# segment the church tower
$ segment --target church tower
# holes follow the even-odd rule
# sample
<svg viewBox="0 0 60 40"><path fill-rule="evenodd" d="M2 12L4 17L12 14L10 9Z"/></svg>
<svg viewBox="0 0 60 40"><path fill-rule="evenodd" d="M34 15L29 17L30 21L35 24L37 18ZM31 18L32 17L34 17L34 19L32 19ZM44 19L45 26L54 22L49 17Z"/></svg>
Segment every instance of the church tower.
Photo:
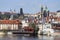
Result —
<svg viewBox="0 0 60 40"><path fill-rule="evenodd" d="M23 15L23 10L24 9L20 8L20 15Z"/></svg>
<svg viewBox="0 0 60 40"><path fill-rule="evenodd" d="M23 20L24 16L23 10L24 9L20 8L20 14L19 19Z"/></svg>
<svg viewBox="0 0 60 40"><path fill-rule="evenodd" d="M41 4L41 13L43 13L43 6Z"/></svg>
<svg viewBox="0 0 60 40"><path fill-rule="evenodd" d="M41 19L43 16L43 9L44 9L42 4L41 6L40 17Z"/></svg>

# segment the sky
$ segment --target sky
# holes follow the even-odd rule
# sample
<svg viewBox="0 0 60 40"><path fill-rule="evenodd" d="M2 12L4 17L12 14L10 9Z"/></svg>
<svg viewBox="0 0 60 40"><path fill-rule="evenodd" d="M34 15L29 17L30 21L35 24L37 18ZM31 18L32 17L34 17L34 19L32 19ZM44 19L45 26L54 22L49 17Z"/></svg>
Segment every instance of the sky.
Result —
<svg viewBox="0 0 60 40"><path fill-rule="evenodd" d="M0 0L0 11L4 12L5 11L10 11L11 8L13 12L15 9L17 13L18 11L19 13L20 8L23 8L23 12L26 13L35 13L40 12L41 5L45 6L43 7L47 6L49 8L47 9L53 12L57 12L55 11L60 10L60 0Z"/></svg>

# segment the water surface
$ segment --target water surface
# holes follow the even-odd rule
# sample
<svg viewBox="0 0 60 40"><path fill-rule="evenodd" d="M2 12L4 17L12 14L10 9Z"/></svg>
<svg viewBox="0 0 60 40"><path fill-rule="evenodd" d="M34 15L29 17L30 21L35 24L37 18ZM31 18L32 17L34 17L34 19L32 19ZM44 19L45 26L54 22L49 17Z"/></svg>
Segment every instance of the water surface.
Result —
<svg viewBox="0 0 60 40"><path fill-rule="evenodd" d="M6 35L2 36L1 34L0 39L1 40L60 40L60 36L29 36L17 35Z"/></svg>

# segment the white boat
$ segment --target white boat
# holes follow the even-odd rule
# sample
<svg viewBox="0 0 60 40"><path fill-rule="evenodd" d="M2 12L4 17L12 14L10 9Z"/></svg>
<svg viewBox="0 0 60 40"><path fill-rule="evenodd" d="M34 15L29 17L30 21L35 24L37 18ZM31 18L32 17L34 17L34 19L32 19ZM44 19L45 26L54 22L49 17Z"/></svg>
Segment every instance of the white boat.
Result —
<svg viewBox="0 0 60 40"><path fill-rule="evenodd" d="M51 24L45 23L47 24L43 24L42 29L41 31L40 29L40 34L42 34L45 35L43 34L51 35L55 32L54 31L52 28Z"/></svg>

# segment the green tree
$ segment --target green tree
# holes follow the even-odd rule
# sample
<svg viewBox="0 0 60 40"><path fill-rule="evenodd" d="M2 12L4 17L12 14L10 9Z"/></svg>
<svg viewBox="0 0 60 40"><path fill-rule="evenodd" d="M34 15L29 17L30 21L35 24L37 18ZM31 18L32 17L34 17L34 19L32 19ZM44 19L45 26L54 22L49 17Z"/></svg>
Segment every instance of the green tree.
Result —
<svg viewBox="0 0 60 40"><path fill-rule="evenodd" d="M39 29L36 25L35 23L31 23L28 25L34 29L34 32L32 33L37 34Z"/></svg>

